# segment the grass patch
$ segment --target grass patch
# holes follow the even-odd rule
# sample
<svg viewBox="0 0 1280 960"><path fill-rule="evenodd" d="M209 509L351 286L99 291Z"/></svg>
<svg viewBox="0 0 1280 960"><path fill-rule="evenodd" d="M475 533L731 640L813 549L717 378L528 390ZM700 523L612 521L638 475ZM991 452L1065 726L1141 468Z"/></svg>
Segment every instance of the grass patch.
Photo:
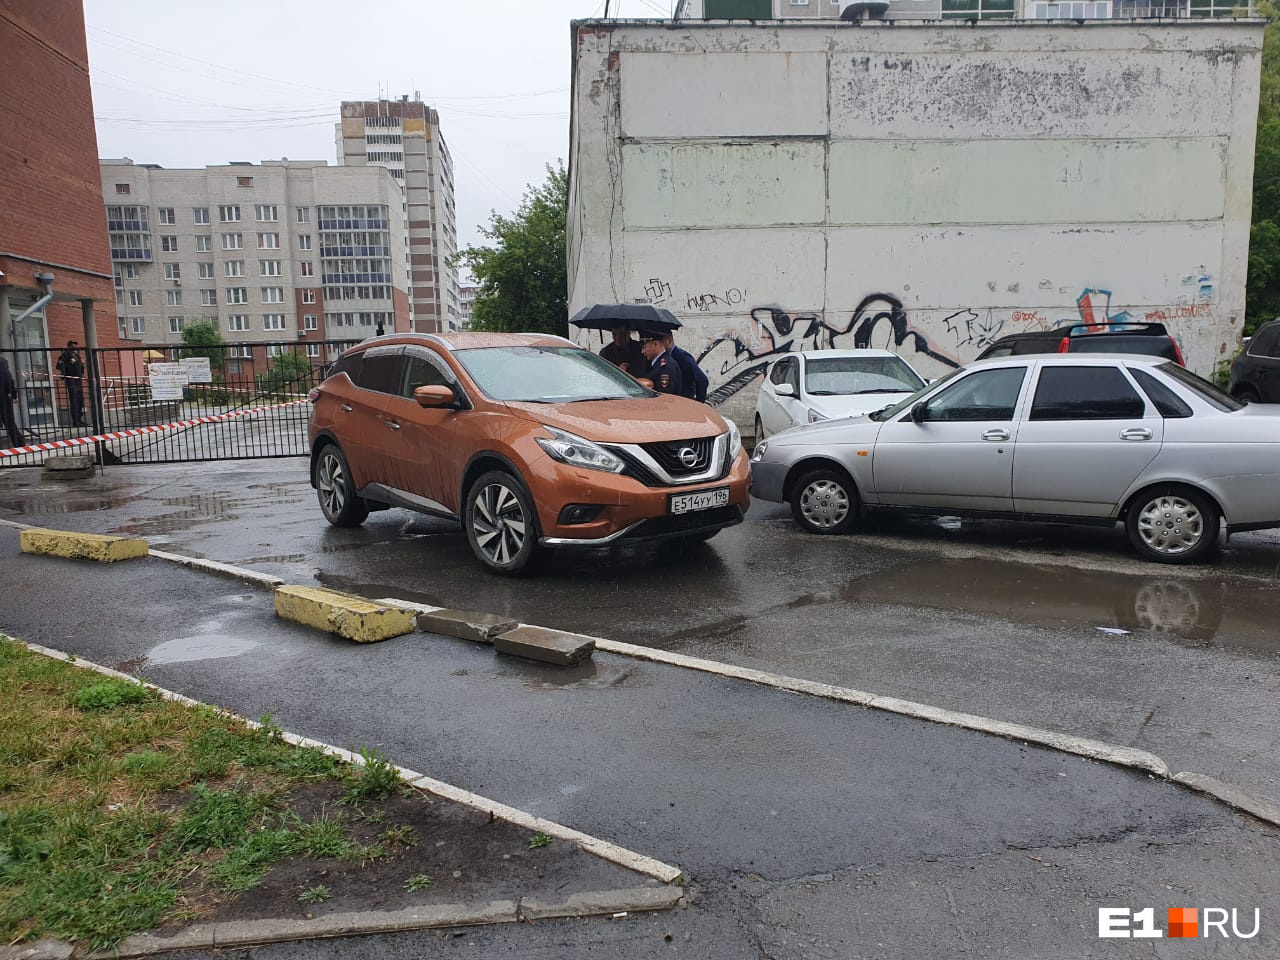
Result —
<svg viewBox="0 0 1280 960"><path fill-rule="evenodd" d="M352 767L317 750L291 746L268 716L256 728L212 710L170 702L138 684L100 674L38 654L0 634L0 945L54 937L105 950L130 934L199 915L200 906L256 887L273 865L290 856L364 864L415 842L411 831L390 827L373 843L356 842L351 831L357 815L347 807L298 814L289 798L307 785L331 783L335 798L364 803L395 795L402 785L395 767L375 752L365 751L363 767ZM302 891L307 903L329 898L326 887Z"/></svg>

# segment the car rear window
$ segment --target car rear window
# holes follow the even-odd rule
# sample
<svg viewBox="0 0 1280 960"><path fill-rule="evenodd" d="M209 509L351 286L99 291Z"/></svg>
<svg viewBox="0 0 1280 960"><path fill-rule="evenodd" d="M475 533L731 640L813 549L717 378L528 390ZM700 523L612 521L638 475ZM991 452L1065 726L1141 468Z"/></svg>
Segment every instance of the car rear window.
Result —
<svg viewBox="0 0 1280 960"><path fill-rule="evenodd" d="M340 373L346 373L353 383L358 382L359 373L363 358L363 351L345 355L339 358L330 368L326 378L334 376Z"/></svg>
<svg viewBox="0 0 1280 960"><path fill-rule="evenodd" d="M1064 366L1044 366L1040 373L1029 418L1034 421L1057 420L1133 419L1144 417L1145 403L1121 371L1115 366Z"/></svg>
<svg viewBox="0 0 1280 960"><path fill-rule="evenodd" d="M1217 409L1226 412L1232 412L1243 409L1244 405L1209 382L1192 373L1176 363L1163 363L1157 368L1161 373L1171 378Z"/></svg>
<svg viewBox="0 0 1280 960"><path fill-rule="evenodd" d="M400 352L375 354L370 352L365 355L356 383L361 388L387 394L400 394L404 365L404 357Z"/></svg>

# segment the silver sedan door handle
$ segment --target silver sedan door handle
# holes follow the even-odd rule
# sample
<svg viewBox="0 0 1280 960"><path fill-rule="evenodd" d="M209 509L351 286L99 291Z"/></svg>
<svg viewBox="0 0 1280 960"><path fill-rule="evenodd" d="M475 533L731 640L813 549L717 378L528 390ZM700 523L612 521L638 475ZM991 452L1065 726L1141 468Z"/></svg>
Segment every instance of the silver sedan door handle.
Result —
<svg viewBox="0 0 1280 960"><path fill-rule="evenodd" d="M1007 430L999 428L986 430L982 435L982 439L986 441L1009 441L1010 435Z"/></svg>
<svg viewBox="0 0 1280 960"><path fill-rule="evenodd" d="M1152 439L1152 433L1150 429L1144 428L1125 428L1120 433L1121 440L1138 441L1143 441Z"/></svg>
<svg viewBox="0 0 1280 960"><path fill-rule="evenodd" d="M385 423L390 429L399 431L401 429L401 425L397 422L393 420L389 420Z"/></svg>
<svg viewBox="0 0 1280 960"><path fill-rule="evenodd" d="M352 412L353 409L352 406L344 402L339 404L339 409L343 412Z"/></svg>

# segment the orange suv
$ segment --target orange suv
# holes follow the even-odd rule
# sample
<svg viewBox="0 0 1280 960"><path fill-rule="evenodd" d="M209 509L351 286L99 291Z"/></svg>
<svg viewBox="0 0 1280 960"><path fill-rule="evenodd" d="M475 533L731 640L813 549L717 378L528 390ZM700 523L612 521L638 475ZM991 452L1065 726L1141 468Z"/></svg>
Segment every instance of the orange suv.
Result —
<svg viewBox="0 0 1280 960"><path fill-rule="evenodd" d="M741 522L749 501L749 470L738 429L704 404L652 391L596 355L560 337L528 334L451 333L389 335L364 342L337 359L324 382L310 393L311 480L327 521L338 526L359 525L372 510L400 507L460 521L477 558L495 574L520 574L547 548L604 546L622 541L679 537L707 540L722 528Z"/></svg>

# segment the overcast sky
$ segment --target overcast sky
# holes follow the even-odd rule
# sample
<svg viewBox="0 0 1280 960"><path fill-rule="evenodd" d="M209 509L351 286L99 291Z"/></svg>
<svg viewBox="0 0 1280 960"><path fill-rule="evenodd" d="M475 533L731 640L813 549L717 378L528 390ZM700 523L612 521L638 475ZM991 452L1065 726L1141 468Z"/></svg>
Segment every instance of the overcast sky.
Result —
<svg viewBox="0 0 1280 960"><path fill-rule="evenodd" d="M201 167L235 160L322 159L335 164L334 126L340 101L419 93L423 101L439 110L442 129L454 160L459 244L482 243L477 227L488 222L490 210L509 214L519 204L526 186L544 180L546 164L567 158L570 72L570 21L603 15L604 0L216 0L84 0L99 154L172 167ZM669 15L673 0L610 0L609 16L656 17Z"/></svg>

